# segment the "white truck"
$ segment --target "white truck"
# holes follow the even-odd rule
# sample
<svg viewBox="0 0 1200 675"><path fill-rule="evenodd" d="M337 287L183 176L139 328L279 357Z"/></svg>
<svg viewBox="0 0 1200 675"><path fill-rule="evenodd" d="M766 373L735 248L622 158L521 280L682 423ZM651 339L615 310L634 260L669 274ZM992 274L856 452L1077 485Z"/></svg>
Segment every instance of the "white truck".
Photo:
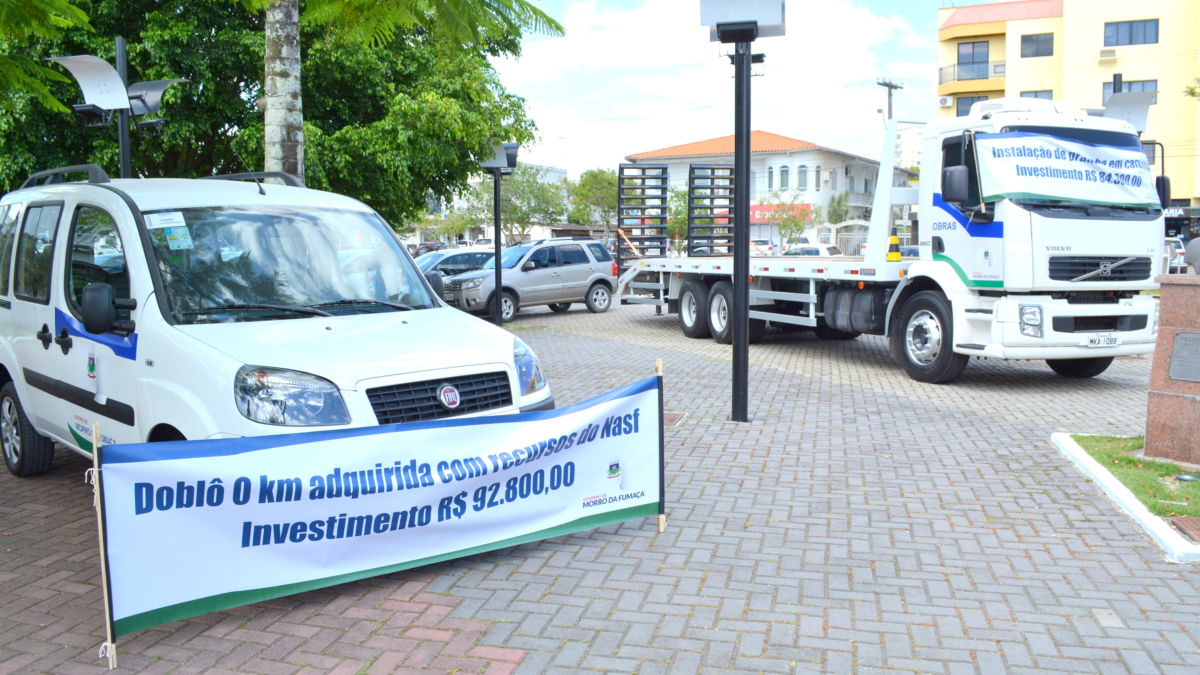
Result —
<svg viewBox="0 0 1200 675"><path fill-rule="evenodd" d="M888 336L893 357L914 380L942 384L960 377L971 356L1004 359L1044 359L1055 372L1066 377L1092 377L1103 372L1116 356L1151 353L1157 339L1158 299L1142 292L1156 288L1155 276L1162 272L1163 206L1169 199L1168 181L1153 178L1135 130L1128 122L1072 111L1053 101L1023 98L990 100L974 104L970 115L929 127L923 144L919 188L877 188L865 252L859 256L750 258L750 341L760 338L767 323L810 327L823 339L849 339L864 333ZM643 259L634 260L621 281L629 293L623 302L664 304L679 316L684 334L729 343L733 334L728 319L733 298L731 256ZM919 258L904 258L889 249L893 206L918 204ZM894 132L887 133L881 167L893 166Z"/></svg>

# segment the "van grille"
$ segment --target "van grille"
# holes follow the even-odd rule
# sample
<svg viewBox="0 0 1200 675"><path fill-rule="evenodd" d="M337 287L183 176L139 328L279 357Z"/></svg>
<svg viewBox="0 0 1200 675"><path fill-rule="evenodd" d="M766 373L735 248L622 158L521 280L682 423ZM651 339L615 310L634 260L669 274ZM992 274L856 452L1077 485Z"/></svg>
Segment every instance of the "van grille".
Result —
<svg viewBox="0 0 1200 675"><path fill-rule="evenodd" d="M1103 263L1111 264L1124 259L1123 257L1095 257L1056 256L1049 259L1049 276L1051 280L1068 281L1099 269ZM1152 266L1150 257L1141 257L1111 269L1108 274L1098 274L1083 280L1088 282L1107 281L1132 281L1150 278Z"/></svg>
<svg viewBox="0 0 1200 675"><path fill-rule="evenodd" d="M435 419L505 407L512 404L512 396L508 377L505 372L493 372L380 387L367 390L367 396L380 424L400 423ZM461 403L455 409L448 409L442 405L437 396L438 389L445 384L453 385L459 391Z"/></svg>

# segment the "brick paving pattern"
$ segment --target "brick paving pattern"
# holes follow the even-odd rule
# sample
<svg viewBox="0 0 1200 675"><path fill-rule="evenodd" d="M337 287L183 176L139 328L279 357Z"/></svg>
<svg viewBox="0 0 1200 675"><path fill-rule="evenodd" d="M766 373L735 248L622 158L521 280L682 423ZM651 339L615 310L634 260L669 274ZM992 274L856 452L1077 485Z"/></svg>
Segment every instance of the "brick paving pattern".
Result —
<svg viewBox="0 0 1200 675"><path fill-rule="evenodd" d="M1200 669L1200 578L1192 566L1167 564L1151 542L1049 445L1051 432L1143 434L1150 358L1125 358L1094 380L1061 379L1040 362L973 361L961 382L939 386L912 382L891 362L882 338L819 342L808 333L775 333L751 349L751 423L729 423L730 348L682 336L674 319L645 306L620 306L596 316L576 305L560 316L540 307L523 311L511 328L538 351L562 406L651 374L656 356L665 359L666 410L684 414L666 433L669 525L661 535L650 518L167 624L121 639L121 670L131 672L641 672L1195 673ZM81 482L85 461L61 452L51 473L31 480L0 474L0 672L102 672L96 649L103 635L90 488Z"/></svg>

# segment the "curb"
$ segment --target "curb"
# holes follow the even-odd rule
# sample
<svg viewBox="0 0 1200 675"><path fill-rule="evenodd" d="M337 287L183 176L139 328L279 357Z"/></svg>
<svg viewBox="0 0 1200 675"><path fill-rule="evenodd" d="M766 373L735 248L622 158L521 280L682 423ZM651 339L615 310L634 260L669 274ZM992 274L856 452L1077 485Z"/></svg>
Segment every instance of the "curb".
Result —
<svg viewBox="0 0 1200 675"><path fill-rule="evenodd" d="M1145 532L1164 552L1167 562L1188 563L1200 562L1200 544L1191 542L1176 530L1164 519L1151 513L1138 498L1106 469L1096 461L1066 433L1056 432L1051 435L1051 442L1086 475L1099 485L1116 504L1142 528Z"/></svg>

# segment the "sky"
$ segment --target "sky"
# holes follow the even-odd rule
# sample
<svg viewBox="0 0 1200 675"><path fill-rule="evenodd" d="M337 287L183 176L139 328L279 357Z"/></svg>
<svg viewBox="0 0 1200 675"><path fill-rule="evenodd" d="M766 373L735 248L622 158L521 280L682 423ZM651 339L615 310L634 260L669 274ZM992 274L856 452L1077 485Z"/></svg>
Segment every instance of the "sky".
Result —
<svg viewBox="0 0 1200 675"><path fill-rule="evenodd" d="M626 155L734 134L732 46L709 41L708 29L700 24L700 0L532 0L565 27L565 37L526 36L520 58L493 61L505 89L526 99L526 113L538 124L538 140L520 149L519 161L565 168L572 179L592 167L616 170ZM752 51L766 55L763 63L754 66L751 88L751 127L868 157L880 154L888 92L876 82L882 77L904 86L893 93L893 115L900 121L931 121L936 115L936 79L939 66L937 54L937 9L954 5L956 0L788 0L785 36L755 40ZM995 0L957 0L958 6Z"/></svg>

